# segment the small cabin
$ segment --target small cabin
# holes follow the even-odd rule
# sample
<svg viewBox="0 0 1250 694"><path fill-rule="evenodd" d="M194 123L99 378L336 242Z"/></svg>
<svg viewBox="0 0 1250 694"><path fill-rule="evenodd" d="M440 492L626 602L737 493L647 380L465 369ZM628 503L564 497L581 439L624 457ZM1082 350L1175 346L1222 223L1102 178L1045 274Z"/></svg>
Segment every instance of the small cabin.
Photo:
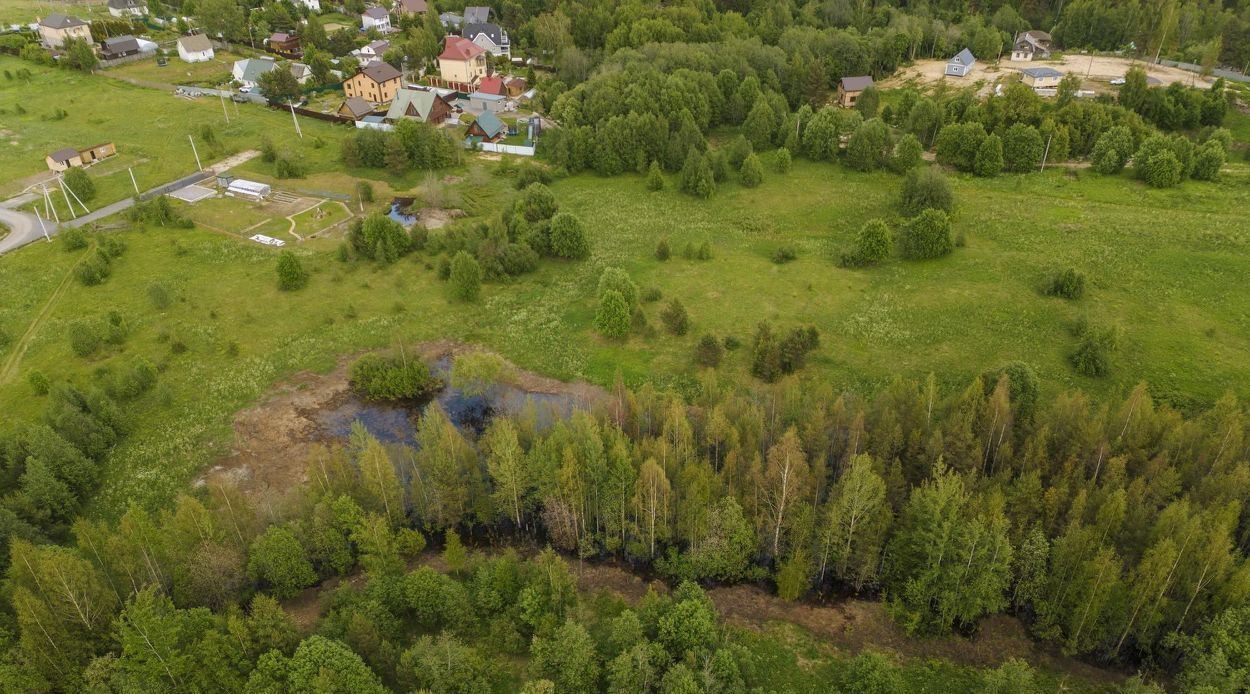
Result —
<svg viewBox="0 0 1250 694"><path fill-rule="evenodd" d="M975 65L975 58L969 49L965 48L947 62L944 74L948 76L963 77L970 73Z"/></svg>

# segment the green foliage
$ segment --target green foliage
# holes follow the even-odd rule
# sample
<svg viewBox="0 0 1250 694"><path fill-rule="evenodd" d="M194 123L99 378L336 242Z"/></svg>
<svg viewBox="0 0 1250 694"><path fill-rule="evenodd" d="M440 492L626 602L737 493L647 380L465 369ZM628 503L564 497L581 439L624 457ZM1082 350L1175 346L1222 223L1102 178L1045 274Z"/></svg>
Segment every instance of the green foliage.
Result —
<svg viewBox="0 0 1250 694"><path fill-rule="evenodd" d="M939 133L936 144L936 156L938 163L956 168L961 171L972 171L978 152L987 136L984 127L978 121L968 123L954 123L944 126Z"/></svg>
<svg viewBox="0 0 1250 694"><path fill-rule="evenodd" d="M590 256L590 245L588 235L580 218L570 213L562 212L555 215L551 220L551 246L553 255L560 258L572 260L584 260Z"/></svg>
<svg viewBox="0 0 1250 694"><path fill-rule="evenodd" d="M476 301L480 294L483 272L476 259L467 252L462 250L456 253L451 262L449 278L453 296L458 300L467 302Z"/></svg>
<svg viewBox="0 0 1250 694"><path fill-rule="evenodd" d="M782 147L775 152L774 165L777 172L783 174L789 173L792 167L792 157L789 149Z"/></svg>
<svg viewBox="0 0 1250 694"><path fill-rule="evenodd" d="M439 384L438 380L432 377L427 366L420 359L394 358L386 358L376 354L368 354L354 361L348 374L352 389L368 400L399 400L418 399L438 388Z"/></svg>
<svg viewBox="0 0 1250 694"><path fill-rule="evenodd" d="M316 582L317 578L306 552L296 535L284 526L273 525L253 541L249 547L247 569L250 576L268 588L279 598L289 598Z"/></svg>
<svg viewBox="0 0 1250 694"><path fill-rule="evenodd" d="M1006 170L1012 172L1023 173L1037 170L1041 162L1045 149L1045 144L1041 135L1035 127L1022 123L1016 123L1006 130L1003 140L1003 156Z"/></svg>
<svg viewBox="0 0 1250 694"><path fill-rule="evenodd" d="M412 250L412 240L400 224L380 211L375 211L362 220L357 220L349 231L348 237L352 248L358 256L374 260L384 265L391 264Z"/></svg>
<svg viewBox="0 0 1250 694"><path fill-rule="evenodd" d="M710 334L705 334L700 339L695 348L695 363L701 366L709 368L715 368L719 366L723 357L723 349L720 341Z"/></svg>
<svg viewBox="0 0 1250 694"><path fill-rule="evenodd" d="M1242 605L1225 609L1191 635L1181 636L1178 640L1184 659L1179 680L1185 692L1223 692L1244 691L1250 684L1250 607Z"/></svg>
<svg viewBox="0 0 1250 694"><path fill-rule="evenodd" d="M1217 140L1209 140L1199 148L1196 156L1192 178L1196 180L1213 181L1219 181L1220 171L1225 164L1226 152L1224 145Z"/></svg>
<svg viewBox="0 0 1250 694"><path fill-rule="evenodd" d="M665 187L665 183L664 176L658 161L652 161L649 167L646 182L646 186L647 190L654 192L662 191Z"/></svg>
<svg viewBox="0 0 1250 694"><path fill-rule="evenodd" d="M846 161L853 169L866 172L885 168L889 165L894 146L889 128L883 121L873 118L862 123L851 136L847 146Z"/></svg>
<svg viewBox="0 0 1250 694"><path fill-rule="evenodd" d="M987 177L994 177L1002 172L1004 165L1004 158L1002 142L997 135L991 134L983 142L978 152L974 166L974 171L978 176Z"/></svg>
<svg viewBox="0 0 1250 694"><path fill-rule="evenodd" d="M1154 188L1167 188L1179 185L1182 175L1182 164L1171 151L1158 151L1142 161L1134 160L1140 176Z"/></svg>
<svg viewBox="0 0 1250 694"><path fill-rule="evenodd" d="M297 256L290 250L284 250L279 255L277 266L278 288L284 291L294 291L302 289L308 285L310 275L304 267Z"/></svg>
<svg viewBox="0 0 1250 694"><path fill-rule="evenodd" d="M904 226L900 235L900 251L903 257L912 260L933 259L949 254L954 247L951 237L951 226L946 213L939 209L930 208L923 211Z"/></svg>
<svg viewBox="0 0 1250 694"><path fill-rule="evenodd" d="M699 198L709 198L715 190L715 178L707 156L697 150L692 150L686 159L680 175L682 191Z"/></svg>
<svg viewBox="0 0 1250 694"><path fill-rule="evenodd" d="M599 279L597 290L597 296L602 297L605 292L612 290L618 291L625 301L630 315L640 306L640 295L638 287L624 269L613 267L605 268Z"/></svg>
<svg viewBox="0 0 1250 694"><path fill-rule="evenodd" d="M672 298L661 312L660 317L667 330L674 335L680 336L684 335L688 332L690 323L687 311L682 303L676 298Z"/></svg>
<svg viewBox="0 0 1250 694"><path fill-rule="evenodd" d="M865 223L858 233L852 250L842 255L841 264L845 267L861 267L875 265L887 260L893 250L890 229L882 219L872 219Z"/></svg>
<svg viewBox="0 0 1250 694"><path fill-rule="evenodd" d="M1076 349L1068 358L1073 367L1079 374L1092 378L1102 378L1110 372L1111 366L1110 362L1111 354L1119 347L1119 332L1114 328L1100 328L1086 325L1081 331Z"/></svg>
<svg viewBox="0 0 1250 694"><path fill-rule="evenodd" d="M667 239L661 239L657 244L654 253L655 258L660 261L666 261L670 259L671 255L671 250Z"/></svg>
<svg viewBox="0 0 1250 694"><path fill-rule="evenodd" d="M103 283L111 273L111 268L107 256L97 248L85 258L74 268L75 279L84 286L94 286Z"/></svg>
<svg viewBox="0 0 1250 694"><path fill-rule="evenodd" d="M910 133L906 133L902 136L894 147L889 164L891 169L897 173L905 173L922 164L924 147L916 136Z"/></svg>
<svg viewBox="0 0 1250 694"><path fill-rule="evenodd" d="M933 167L922 167L909 170L904 177L899 203L902 212L908 216L915 216L928 209L935 209L950 213L953 208L953 196L948 182L939 170Z"/></svg>
<svg viewBox="0 0 1250 694"><path fill-rule="evenodd" d="M753 152L747 156L743 162L739 172L740 180L745 187L752 188L757 187L763 180L763 169L759 159Z"/></svg>
<svg viewBox="0 0 1250 694"><path fill-rule="evenodd" d="M1074 268L1067 268L1056 274L1046 290L1046 294L1072 300L1078 300L1083 297L1085 289L1085 276Z"/></svg>
<svg viewBox="0 0 1250 694"><path fill-rule="evenodd" d="M88 241L86 234L80 228L67 228L59 233L62 248L67 252L77 251L87 247Z"/></svg>
<svg viewBox="0 0 1250 694"><path fill-rule="evenodd" d="M95 183L86 170L80 167L73 167L63 173L62 178L64 185L83 202L89 202L95 198L97 193Z"/></svg>
<svg viewBox="0 0 1250 694"><path fill-rule="evenodd" d="M599 305L595 315L595 328L602 335L611 339L621 340L628 336L632 323L632 314L627 301L620 291L609 289L600 294Z"/></svg>
<svg viewBox="0 0 1250 694"><path fill-rule="evenodd" d="M528 221L533 222L553 217L558 210L554 195L548 187L541 183L532 183L525 189L521 202L521 210L524 216Z"/></svg>
<svg viewBox="0 0 1250 694"><path fill-rule="evenodd" d="M771 256L771 260L776 264L785 264L797 259L798 255L798 248L792 244L784 244L775 248Z"/></svg>

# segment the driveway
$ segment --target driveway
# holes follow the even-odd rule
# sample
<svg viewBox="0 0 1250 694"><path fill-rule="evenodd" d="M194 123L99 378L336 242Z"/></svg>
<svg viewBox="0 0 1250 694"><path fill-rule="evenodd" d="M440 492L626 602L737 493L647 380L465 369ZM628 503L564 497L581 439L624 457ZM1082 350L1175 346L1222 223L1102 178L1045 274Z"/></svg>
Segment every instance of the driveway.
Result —
<svg viewBox="0 0 1250 694"><path fill-rule="evenodd" d="M44 233L39 220L33 215L13 209L37 199L34 194L24 194L0 203L0 221L9 227L10 233L0 240L0 254L26 245L43 237ZM42 226L47 228L49 235L54 234L56 230L56 224L46 219Z"/></svg>

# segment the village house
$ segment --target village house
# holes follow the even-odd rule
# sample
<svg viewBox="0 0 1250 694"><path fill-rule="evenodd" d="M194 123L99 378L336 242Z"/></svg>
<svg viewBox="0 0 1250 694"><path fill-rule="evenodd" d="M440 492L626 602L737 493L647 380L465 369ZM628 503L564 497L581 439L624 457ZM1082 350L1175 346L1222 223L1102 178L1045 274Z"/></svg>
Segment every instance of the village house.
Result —
<svg viewBox="0 0 1250 694"><path fill-rule="evenodd" d="M431 90L403 88L398 91L385 116L386 121L394 122L406 118L417 120L421 122L438 124L448 119L453 114L453 107L447 99Z"/></svg>
<svg viewBox="0 0 1250 694"><path fill-rule="evenodd" d="M375 106L361 97L355 96L346 99L336 111L337 115L347 117L358 121L370 115L375 111Z"/></svg>
<svg viewBox="0 0 1250 694"><path fill-rule="evenodd" d="M1063 77L1063 73L1053 68L1047 67L1035 67L1022 70L1022 82L1026 85L1038 89L1045 89L1054 88L1058 86Z"/></svg>
<svg viewBox="0 0 1250 694"><path fill-rule="evenodd" d="M106 39L100 43L99 57L103 60L114 60L142 53L142 47L134 36L126 35Z"/></svg>
<svg viewBox="0 0 1250 694"><path fill-rule="evenodd" d="M444 27L458 31L464 23L464 19L462 15L449 12L445 12L439 14L439 21Z"/></svg>
<svg viewBox="0 0 1250 694"><path fill-rule="evenodd" d="M464 8L463 19L464 24L477 24L486 23L490 21L491 8L487 6L472 6Z"/></svg>
<svg viewBox="0 0 1250 694"><path fill-rule="evenodd" d="M1037 30L1030 30L1019 33L1014 39L1011 57L1012 61L1031 61L1035 59L1049 59L1052 39L1048 33Z"/></svg>
<svg viewBox="0 0 1250 694"><path fill-rule="evenodd" d="M303 85L309 81L313 76L311 69L307 64L296 62L292 62L289 67L289 70L299 84Z"/></svg>
<svg viewBox="0 0 1250 694"><path fill-rule="evenodd" d="M215 53L211 42L205 34L195 34L193 35L180 37L177 42L177 48L179 56L185 63L205 62L214 58Z"/></svg>
<svg viewBox="0 0 1250 694"><path fill-rule="evenodd" d="M111 16L120 18L125 17L141 17L148 14L147 4L142 0L108 0L107 4L109 13Z"/></svg>
<svg viewBox="0 0 1250 694"><path fill-rule="evenodd" d="M448 86L465 92L474 91L479 81L487 76L487 63L485 50L468 39L455 36L446 36L444 50L438 55L440 77Z"/></svg>
<svg viewBox="0 0 1250 694"><path fill-rule="evenodd" d="M468 104L467 108L474 112L499 112L505 110L506 98L501 95L478 92L474 92L467 95Z"/></svg>
<svg viewBox="0 0 1250 694"><path fill-rule="evenodd" d="M510 77L505 80L505 88L507 96L515 98L522 96L528 89L528 83L526 79L521 77Z"/></svg>
<svg viewBox="0 0 1250 694"><path fill-rule="evenodd" d="M388 63L379 61L362 68L353 76L343 83L344 93L347 98L358 96L372 103L378 104L391 102L401 87L402 79L402 73Z"/></svg>
<svg viewBox="0 0 1250 694"><path fill-rule="evenodd" d="M956 55L950 59L946 65L944 74L948 76L963 77L971 72L976 62L974 57L969 49L965 48Z"/></svg>
<svg viewBox="0 0 1250 694"><path fill-rule="evenodd" d="M853 76L842 78L838 84L836 100L839 105L845 108L849 108L854 106L859 96L869 87L873 86L874 82L871 76Z"/></svg>
<svg viewBox="0 0 1250 694"><path fill-rule="evenodd" d="M507 136L507 128L501 120L494 113L487 111L478 115L474 122L469 125L466 131L466 137L472 140L495 142Z"/></svg>
<svg viewBox="0 0 1250 694"><path fill-rule="evenodd" d="M351 55L356 56L362 64L366 65L373 61L382 59L384 54L390 47L389 41L379 39L371 42L357 49L351 51Z"/></svg>
<svg viewBox="0 0 1250 694"><path fill-rule="evenodd" d="M270 49L275 52L285 56L296 57L302 55L301 42L299 37L293 34L282 32L275 32L269 38L267 42Z"/></svg>
<svg viewBox="0 0 1250 694"><path fill-rule="evenodd" d="M84 149L65 148L48 154L45 158L45 163L51 171L62 172L70 168L85 166L116 154L116 146L110 142L97 145Z"/></svg>
<svg viewBox="0 0 1250 694"><path fill-rule="evenodd" d="M486 77L480 80L476 92L481 93L495 95L506 95L507 91L502 77L494 74Z"/></svg>
<svg viewBox="0 0 1250 694"><path fill-rule="evenodd" d="M93 42L89 25L84 21L78 18L58 13L52 13L39 22L39 31L42 43L49 48L61 48L67 39L80 39L89 43Z"/></svg>
<svg viewBox="0 0 1250 694"><path fill-rule="evenodd" d="M510 57L510 42L507 32L497 24L491 23L466 23L462 31L462 36L472 41L493 56L499 56Z"/></svg>
<svg viewBox="0 0 1250 694"><path fill-rule="evenodd" d="M428 4L426 0L399 0L394 7L397 14L401 16L417 16L425 14L428 10Z"/></svg>
<svg viewBox="0 0 1250 694"><path fill-rule="evenodd" d="M381 33L389 33L392 29L389 12L384 8L378 7L372 7L365 10L361 15L362 29L366 31L370 29L375 29Z"/></svg>
<svg viewBox="0 0 1250 694"><path fill-rule="evenodd" d="M276 60L269 57L244 59L234 62L232 70L232 79L242 87L251 89L257 87L261 75L276 68Z"/></svg>

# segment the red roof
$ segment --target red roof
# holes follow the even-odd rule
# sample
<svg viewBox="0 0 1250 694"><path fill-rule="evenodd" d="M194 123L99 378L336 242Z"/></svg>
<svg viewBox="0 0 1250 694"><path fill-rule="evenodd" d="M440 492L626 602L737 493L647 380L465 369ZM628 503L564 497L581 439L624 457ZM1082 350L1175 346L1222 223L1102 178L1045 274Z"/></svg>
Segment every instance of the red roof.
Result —
<svg viewBox="0 0 1250 694"><path fill-rule="evenodd" d="M470 60L483 53L484 49L471 41L461 37L451 36L447 36L445 40L445 48L439 56L440 59L463 61Z"/></svg>
<svg viewBox="0 0 1250 694"><path fill-rule="evenodd" d="M498 75L491 75L482 79L479 83L477 90L479 92L496 95L505 95L506 91L504 87L503 81Z"/></svg>

